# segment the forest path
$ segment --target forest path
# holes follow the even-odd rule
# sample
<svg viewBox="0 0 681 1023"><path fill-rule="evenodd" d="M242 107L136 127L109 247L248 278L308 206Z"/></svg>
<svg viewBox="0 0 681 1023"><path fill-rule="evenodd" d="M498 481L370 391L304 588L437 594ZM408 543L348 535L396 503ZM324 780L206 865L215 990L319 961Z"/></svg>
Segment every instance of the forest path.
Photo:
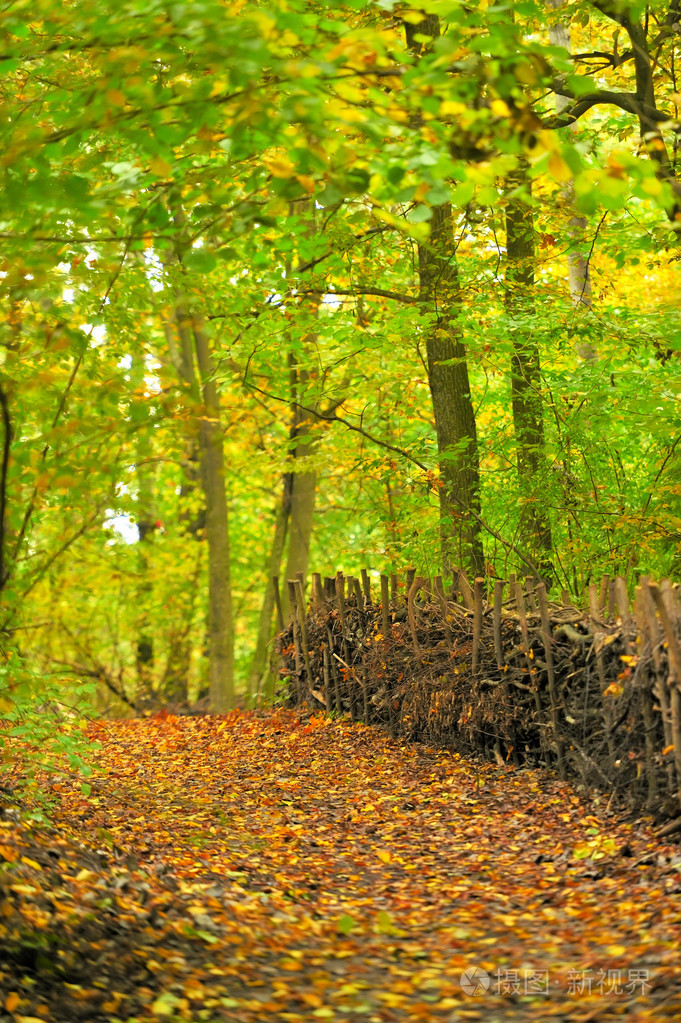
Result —
<svg viewBox="0 0 681 1023"><path fill-rule="evenodd" d="M15 883L0 871L0 900L11 937L17 921L57 936L50 945L51 970L40 956L24 965L0 926L0 960L7 940L13 968L0 973L0 1019L127 1021L154 1018L176 1021L351 1020L369 1021L558 1020L675 1020L681 1017L681 976L679 972L681 860L673 846L660 847L639 824L617 823L601 802L590 806L569 787L535 771L509 772L424 746L402 745L364 726L281 713L180 719L170 716L92 725L93 736L101 743L89 798L65 778L53 782L58 832L29 834L2 823L0 848ZM32 987L20 980L22 969L36 980Z"/></svg>

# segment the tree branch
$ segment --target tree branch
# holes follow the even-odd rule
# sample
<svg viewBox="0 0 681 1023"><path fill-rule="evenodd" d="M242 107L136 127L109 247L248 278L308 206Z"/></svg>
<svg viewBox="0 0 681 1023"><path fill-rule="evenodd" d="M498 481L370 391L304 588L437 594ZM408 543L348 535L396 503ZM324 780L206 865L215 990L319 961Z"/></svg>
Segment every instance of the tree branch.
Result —
<svg viewBox="0 0 681 1023"><path fill-rule="evenodd" d="M653 106L640 100L636 93L627 93L608 90L598 90L575 99L574 103L561 114L553 117L544 123L544 127L551 129L567 127L573 124L590 109L597 105L613 105L636 116L641 120L646 119L653 123L660 123L673 119L667 114L658 110ZM559 95L573 98L573 94L562 84L556 84L553 91Z"/></svg>
<svg viewBox="0 0 681 1023"><path fill-rule="evenodd" d="M408 304L415 303L419 301L418 297L403 294L384 289L368 287L359 287L349 290L341 290L334 287L324 293L330 295L346 296L367 295L387 298L399 302ZM296 291L302 294L319 294L320 289L297 288Z"/></svg>
<svg viewBox="0 0 681 1023"><path fill-rule="evenodd" d="M418 467L428 478L432 478L432 471L421 461L407 451L377 437L364 429L335 414L325 415L316 409L303 406L289 398L278 396L259 388L251 382L244 381L244 385L272 400L290 406L292 405L322 421L331 422L339 422L351 431L359 434L374 444L399 456ZM483 529L509 551L515 554L534 576L540 576L537 566L513 544L507 540L491 526L487 523L483 517L472 509L464 506L463 501L452 493L451 498L469 515L476 520Z"/></svg>
<svg viewBox="0 0 681 1023"><path fill-rule="evenodd" d="M8 574L6 567L6 531L7 478L12 438L12 427L7 394L0 386L0 403L4 429L2 455L2 462L0 472L0 591L4 587Z"/></svg>

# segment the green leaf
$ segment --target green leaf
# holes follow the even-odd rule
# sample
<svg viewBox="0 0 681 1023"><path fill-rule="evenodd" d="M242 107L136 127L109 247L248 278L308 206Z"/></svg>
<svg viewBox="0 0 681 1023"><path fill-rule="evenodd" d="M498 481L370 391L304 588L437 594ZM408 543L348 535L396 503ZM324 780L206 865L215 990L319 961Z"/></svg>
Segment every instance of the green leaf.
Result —
<svg viewBox="0 0 681 1023"><path fill-rule="evenodd" d="M336 927L337 931L342 934L349 934L355 929L357 925L355 920L349 914L344 914L338 919Z"/></svg>

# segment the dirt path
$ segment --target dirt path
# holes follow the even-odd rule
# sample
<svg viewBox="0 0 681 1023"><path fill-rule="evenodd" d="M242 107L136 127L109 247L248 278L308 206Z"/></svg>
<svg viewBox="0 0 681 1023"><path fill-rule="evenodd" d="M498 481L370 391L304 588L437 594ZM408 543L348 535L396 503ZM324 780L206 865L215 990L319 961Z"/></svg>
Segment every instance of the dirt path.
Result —
<svg viewBox="0 0 681 1023"><path fill-rule="evenodd" d="M0 823L0 1019L129 1022L153 1017L174 1021L351 1020L369 1021L548 1020L676 1020L680 1018L681 856L675 846L659 846L639 824L617 824L602 804L588 804L571 789L536 772L508 772L424 747L400 745L367 728L280 713L269 717L165 718L97 725L99 767L88 799L68 779L55 782L57 830L29 832L11 819Z"/></svg>

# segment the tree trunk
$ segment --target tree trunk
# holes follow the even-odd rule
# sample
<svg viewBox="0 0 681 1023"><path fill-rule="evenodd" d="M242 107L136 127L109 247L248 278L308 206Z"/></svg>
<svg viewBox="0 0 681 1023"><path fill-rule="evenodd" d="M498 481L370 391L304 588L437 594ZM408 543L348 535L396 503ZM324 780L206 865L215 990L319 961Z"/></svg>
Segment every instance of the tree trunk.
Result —
<svg viewBox="0 0 681 1023"><path fill-rule="evenodd" d="M208 338L196 316L191 317L198 374L201 382L203 405L199 427L202 481L206 502L206 537L208 550L209 600L209 664L210 708L216 712L223 712L234 706L235 696L234 665L234 630L232 604L229 525L225 480L224 445L217 388L215 383Z"/></svg>
<svg viewBox="0 0 681 1023"><path fill-rule="evenodd" d="M136 664L138 681L142 690L150 690L154 663L154 645L149 604L153 589L152 578L153 552L152 543L156 525L156 515L154 505L154 481L149 462L152 454L151 441L151 431L146 428L138 430L136 435L137 461L135 472L137 480L137 506L136 521L138 533L138 562L139 584L137 589L138 633L136 655Z"/></svg>
<svg viewBox="0 0 681 1023"><path fill-rule="evenodd" d="M440 490L440 527L442 562L444 570L448 572L454 564L467 566L476 576L484 573L484 557L479 523L480 507L479 460L475 416L471 396L466 353L460 329L455 321L459 299L458 270L454 254L451 207L444 205L433 209L429 244L418 246L420 295L424 310L431 320L427 328L426 347L429 381L437 439L442 486Z"/></svg>
<svg viewBox="0 0 681 1023"><path fill-rule="evenodd" d="M318 476L314 461L314 456L319 447L321 436L312 432L317 420L319 396L313 393L310 384L316 382L304 365L308 349L313 350L317 340L315 331L308 331L301 340L301 359L298 365L293 351L289 355L290 386L292 414L292 441L299 437L309 437L301 443L296 442L293 451L293 476L290 495L290 512L287 559L285 574L285 579L294 579L300 573L305 577L308 569L310 544L313 526ZM304 222L306 235L311 238L315 232L315 206L312 200L306 199L291 204L291 213L298 212ZM316 318L320 296L316 294L307 294L306 301L314 303L314 317ZM288 612L288 587L284 586L282 590L282 605L285 616Z"/></svg>
<svg viewBox="0 0 681 1023"><path fill-rule="evenodd" d="M592 297L591 276L588 255L589 244L586 238L587 219L574 212L575 197L574 184L570 179L564 186L561 191L567 209L572 211L567 223L567 233L570 245L567 257L568 283L571 298L576 317L592 310ZM559 20L549 25L549 38L552 45L561 46L571 53L571 39L569 26L563 21ZM574 346L575 353L584 360L595 360L597 356L595 348L589 341L580 339L579 329L570 331L578 339ZM569 98L556 94L556 112L560 115L569 103ZM556 11L563 5L564 0L548 0L549 7Z"/></svg>
<svg viewBox="0 0 681 1023"><path fill-rule="evenodd" d="M270 553L267 561L265 590L260 612L256 645L250 668L248 690L252 699L256 701L259 691L265 702L270 702L274 695L274 681L269 664L269 648L272 637L272 624L275 602L273 578L279 574L287 536L290 511L292 486L294 477L290 472L284 476L282 494L277 511L274 533Z"/></svg>
<svg viewBox="0 0 681 1023"><path fill-rule="evenodd" d="M508 180L510 194L506 207L507 262L506 271L506 304L513 347L511 362L512 411L516 444L517 469L523 504L521 515L521 543L548 584L554 575L551 561L552 543L550 523L543 504L542 488L545 483L545 448L539 346L533 334L535 266L535 238L533 209L523 197L513 193L522 188L529 193L532 184L523 166Z"/></svg>
<svg viewBox="0 0 681 1023"><path fill-rule="evenodd" d="M480 511L480 483L477 432L464 344L461 330L456 321L460 303L460 294L451 205L445 204L433 208L429 243L418 245L420 296L424 315L429 319L425 328L428 375L438 447L441 482L440 497L440 530L442 567L447 573L454 564L466 566L476 576L484 573L485 566L479 519ZM417 55L421 55L424 45L417 37L437 38L441 34L437 15L427 15L420 24L405 24L407 45Z"/></svg>
<svg viewBox="0 0 681 1023"><path fill-rule="evenodd" d="M295 579L299 572L305 577L307 573L316 499L317 473L314 463L314 456L320 444L320 435L295 445L293 462L294 466L290 497L290 514L287 561L285 579ZM315 416L294 404L294 437L309 437L316 420ZM295 377L292 388L294 394L302 395L298 400L304 402L304 387L309 377L305 370L297 371L293 366L292 373ZM285 586L282 593L282 603L286 612L288 605L288 594Z"/></svg>

